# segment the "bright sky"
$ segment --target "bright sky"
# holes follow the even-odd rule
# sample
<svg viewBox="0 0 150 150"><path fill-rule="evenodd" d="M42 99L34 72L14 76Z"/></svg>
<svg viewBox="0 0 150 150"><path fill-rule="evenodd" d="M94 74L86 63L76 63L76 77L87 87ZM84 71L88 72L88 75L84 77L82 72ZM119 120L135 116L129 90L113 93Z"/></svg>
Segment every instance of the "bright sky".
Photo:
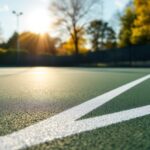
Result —
<svg viewBox="0 0 150 150"><path fill-rule="evenodd" d="M2 34L6 41L12 34L16 29L16 19L15 15L12 14L12 11L15 10L18 12L23 12L23 16L20 17L20 32L27 31L32 31L38 33L43 33L49 30L51 30L49 32L54 36L55 34L55 30L54 32L51 26L51 25L54 19L51 15L48 9L50 1L51 0L0 0L0 25L2 29ZM104 16L105 20L110 20L117 10L119 10L121 11L129 1L130 0L103 0L104 2Z"/></svg>

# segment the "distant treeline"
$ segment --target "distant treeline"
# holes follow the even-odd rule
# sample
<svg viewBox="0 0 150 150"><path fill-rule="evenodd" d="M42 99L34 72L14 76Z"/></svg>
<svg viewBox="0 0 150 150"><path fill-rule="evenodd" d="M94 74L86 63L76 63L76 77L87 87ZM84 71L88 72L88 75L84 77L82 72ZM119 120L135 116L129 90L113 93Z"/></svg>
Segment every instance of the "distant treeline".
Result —
<svg viewBox="0 0 150 150"><path fill-rule="evenodd" d="M56 25L59 29L64 31L57 37L51 37L49 33L43 34L38 34L30 32L24 32L20 34L16 32L5 42L1 42L0 47L0 54L1 58L5 56L9 57L9 61L14 60L15 54L19 53L20 57L18 57L22 60L25 58L22 56L27 56L31 58L41 58L43 57L39 55L48 55L43 58L59 58L62 59L63 57L68 59L75 58L79 61L78 57L80 56L86 58L85 56L92 55L91 57L95 58L95 62L103 54L105 56L100 60L110 59L107 61L112 61L112 57L118 61L121 59L124 61L124 59L131 59L147 60L150 49L145 48L141 48L139 45L150 45L150 17L149 12L150 4L150 0L134 0L129 3L122 14L121 13L119 17L120 25L120 30L117 34L115 30L107 21L96 19L86 20L86 18L90 18L88 15L92 9L88 9L96 5L102 4L100 0L86 0L82 1L80 0L76 0L76 4L74 1L63 0L65 1L55 0L56 3L52 5L56 20L57 21ZM92 13L91 11L91 16L97 13L94 9ZM68 39L64 39L64 35L68 35ZM140 49L140 52L135 50ZM19 48L17 47L19 42ZM43 62L47 62L44 59ZM1 41L1 35L0 38Z"/></svg>

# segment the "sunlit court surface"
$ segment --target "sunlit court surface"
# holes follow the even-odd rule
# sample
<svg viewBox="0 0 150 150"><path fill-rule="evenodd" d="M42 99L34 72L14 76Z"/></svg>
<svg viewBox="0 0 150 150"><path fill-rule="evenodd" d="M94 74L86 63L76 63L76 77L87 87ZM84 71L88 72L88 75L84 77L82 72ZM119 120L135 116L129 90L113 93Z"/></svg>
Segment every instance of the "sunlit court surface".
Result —
<svg viewBox="0 0 150 150"><path fill-rule="evenodd" d="M149 142L149 132L150 96L149 91L150 85L149 81L150 75L150 69L100 69L94 68L90 69L86 68L62 68L34 67L32 68L4 68L0 69L0 113L0 144L1 149L19 149L23 148L34 149L113 149L120 149L124 148L129 149L148 149L150 145Z"/></svg>
<svg viewBox="0 0 150 150"><path fill-rule="evenodd" d="M150 0L0 0L0 150L150 150Z"/></svg>

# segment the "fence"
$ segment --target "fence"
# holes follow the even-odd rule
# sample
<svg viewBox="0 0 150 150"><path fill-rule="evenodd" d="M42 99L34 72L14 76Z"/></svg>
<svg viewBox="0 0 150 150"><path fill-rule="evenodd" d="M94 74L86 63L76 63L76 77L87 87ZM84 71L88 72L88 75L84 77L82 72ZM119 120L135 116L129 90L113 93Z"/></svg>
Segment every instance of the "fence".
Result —
<svg viewBox="0 0 150 150"><path fill-rule="evenodd" d="M139 45L137 46L132 46L124 48L118 49L119 48L114 49L110 49L101 51L93 52L89 52L86 54L82 55L62 56L33 56L24 54L20 54L19 56L15 54L4 54L0 56L0 65L9 66L34 66L38 65L43 66L69 66L86 65L99 64L99 63L108 65L109 66L133 66L136 64L138 64L142 66L150 66L150 45Z"/></svg>

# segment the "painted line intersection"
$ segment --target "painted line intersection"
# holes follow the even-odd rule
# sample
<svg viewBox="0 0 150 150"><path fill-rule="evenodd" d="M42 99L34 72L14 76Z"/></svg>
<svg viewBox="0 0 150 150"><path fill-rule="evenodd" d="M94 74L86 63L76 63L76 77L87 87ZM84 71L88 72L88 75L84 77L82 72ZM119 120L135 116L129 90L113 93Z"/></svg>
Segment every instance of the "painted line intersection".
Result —
<svg viewBox="0 0 150 150"><path fill-rule="evenodd" d="M26 148L35 145L51 141L55 139L57 139L73 135L79 133L92 130L121 122L140 117L150 114L150 105L145 106L115 113L105 115L93 118L86 119L82 120L76 120L78 119L106 103L118 96L134 87L143 82L149 79L150 79L150 75L148 75L141 78L131 82L113 90L95 98L85 102L79 105L65 111L52 117L40 122L21 130L8 135L2 136L0 138L0 148L1 150L5 149L5 150Z"/></svg>

